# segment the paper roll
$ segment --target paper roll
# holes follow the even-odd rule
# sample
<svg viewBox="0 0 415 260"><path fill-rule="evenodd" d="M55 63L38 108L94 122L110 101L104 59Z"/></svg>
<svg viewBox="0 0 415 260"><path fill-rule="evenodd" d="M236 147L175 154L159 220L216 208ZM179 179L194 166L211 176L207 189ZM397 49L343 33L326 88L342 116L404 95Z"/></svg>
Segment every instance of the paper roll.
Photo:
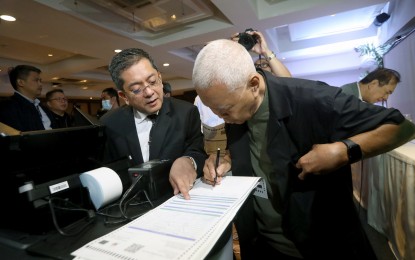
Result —
<svg viewBox="0 0 415 260"><path fill-rule="evenodd" d="M88 188L91 200L96 210L114 201L120 197L123 189L121 180L116 172L109 168L105 167L101 167L81 174L80 179L83 186Z"/></svg>

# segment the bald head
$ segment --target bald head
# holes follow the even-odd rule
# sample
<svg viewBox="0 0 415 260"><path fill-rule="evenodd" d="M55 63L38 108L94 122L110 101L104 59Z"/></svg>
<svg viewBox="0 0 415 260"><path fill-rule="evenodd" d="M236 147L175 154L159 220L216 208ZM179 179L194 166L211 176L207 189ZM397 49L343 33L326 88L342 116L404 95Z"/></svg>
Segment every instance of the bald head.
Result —
<svg viewBox="0 0 415 260"><path fill-rule="evenodd" d="M196 89L205 89L219 83L224 85L231 91L237 88L244 86L251 75L256 72L251 56L245 48L240 44L231 40L223 39L210 42L200 51L196 59L193 70L193 84Z"/></svg>

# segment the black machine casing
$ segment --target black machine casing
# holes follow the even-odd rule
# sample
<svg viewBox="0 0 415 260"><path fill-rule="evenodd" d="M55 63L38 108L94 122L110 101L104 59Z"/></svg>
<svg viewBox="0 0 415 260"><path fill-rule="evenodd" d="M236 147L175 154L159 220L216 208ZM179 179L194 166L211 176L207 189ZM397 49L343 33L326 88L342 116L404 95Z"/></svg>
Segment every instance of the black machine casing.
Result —
<svg viewBox="0 0 415 260"><path fill-rule="evenodd" d="M148 195L150 200L156 200L164 196L168 193L174 194L169 180L169 174L172 164L172 160L167 160L155 159L130 168L129 167L128 172L133 184L137 178L142 176L138 184L139 189L142 189L146 191Z"/></svg>

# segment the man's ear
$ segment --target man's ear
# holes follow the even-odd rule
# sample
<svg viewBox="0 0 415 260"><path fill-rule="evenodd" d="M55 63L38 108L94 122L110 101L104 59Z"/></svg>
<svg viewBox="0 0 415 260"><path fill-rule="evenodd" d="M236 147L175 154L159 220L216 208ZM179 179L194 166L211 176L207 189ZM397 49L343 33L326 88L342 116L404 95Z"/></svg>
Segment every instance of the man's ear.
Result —
<svg viewBox="0 0 415 260"><path fill-rule="evenodd" d="M128 100L125 94L125 92L119 90L118 92L118 96L125 101L126 104L129 104Z"/></svg>
<svg viewBox="0 0 415 260"><path fill-rule="evenodd" d="M254 74L250 79L249 82L249 86L248 86L252 92L257 92L259 90L260 78L259 80L258 74Z"/></svg>
<svg viewBox="0 0 415 260"><path fill-rule="evenodd" d="M375 79L376 80L372 80L368 85L368 87L369 89L373 87L380 87L379 82L379 80Z"/></svg>
<svg viewBox="0 0 415 260"><path fill-rule="evenodd" d="M25 85L25 81L22 79L17 79L17 86L24 86Z"/></svg>

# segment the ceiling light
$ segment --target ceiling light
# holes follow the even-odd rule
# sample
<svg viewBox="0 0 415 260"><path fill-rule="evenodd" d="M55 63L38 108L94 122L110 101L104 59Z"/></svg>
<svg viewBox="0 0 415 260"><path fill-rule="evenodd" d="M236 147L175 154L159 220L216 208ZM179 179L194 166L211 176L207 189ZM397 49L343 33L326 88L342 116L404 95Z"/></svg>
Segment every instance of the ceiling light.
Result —
<svg viewBox="0 0 415 260"><path fill-rule="evenodd" d="M14 16L4 15L0 15L0 19L7 21L16 21L16 18L12 17Z"/></svg>
<svg viewBox="0 0 415 260"><path fill-rule="evenodd" d="M54 55L52 54L48 54L49 57L52 57Z"/></svg>
<svg viewBox="0 0 415 260"><path fill-rule="evenodd" d="M354 10L338 13L333 17L331 16L327 16L294 23L288 25L289 29L289 34L292 41L306 40L335 35L348 32L354 32L366 29L373 23L373 16L367 14L376 13L378 9L383 7L385 4L379 4Z"/></svg>
<svg viewBox="0 0 415 260"><path fill-rule="evenodd" d="M173 20L177 20L175 19L177 18L175 14L174 14L169 17Z"/></svg>
<svg viewBox="0 0 415 260"><path fill-rule="evenodd" d="M167 25L168 25L169 21L168 23L167 17L156 16L158 17L153 17L142 22L143 26L152 30L154 29L161 28Z"/></svg>
<svg viewBox="0 0 415 260"><path fill-rule="evenodd" d="M165 67L167 67L171 64L167 63L164 63L163 66Z"/></svg>
<svg viewBox="0 0 415 260"><path fill-rule="evenodd" d="M115 49L114 52L117 53L121 52L123 50L119 49Z"/></svg>

